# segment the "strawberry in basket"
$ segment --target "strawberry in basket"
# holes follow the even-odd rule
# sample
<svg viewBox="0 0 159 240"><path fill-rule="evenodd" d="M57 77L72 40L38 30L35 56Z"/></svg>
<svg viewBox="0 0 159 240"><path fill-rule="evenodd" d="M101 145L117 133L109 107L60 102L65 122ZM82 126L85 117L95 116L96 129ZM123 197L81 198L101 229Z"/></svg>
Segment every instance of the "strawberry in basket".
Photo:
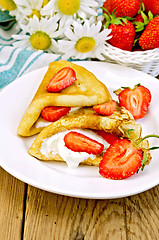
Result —
<svg viewBox="0 0 159 240"><path fill-rule="evenodd" d="M148 24L142 34L140 38L139 39L139 46L140 44L141 49L146 50L154 49L155 48L159 48L159 16L158 16L154 18L148 23Z"/></svg>
<svg viewBox="0 0 159 240"><path fill-rule="evenodd" d="M151 11L153 13L151 14L158 15L159 15L159 1L157 0L143 0L143 2L147 11Z"/></svg>
<svg viewBox="0 0 159 240"><path fill-rule="evenodd" d="M134 17L138 12L140 8L140 0L106 0L103 5L104 8L107 9L107 10L111 15L114 9L115 10L116 16L119 17L127 16L128 17Z"/></svg>
<svg viewBox="0 0 159 240"><path fill-rule="evenodd" d="M116 17L116 13L113 11L112 16L106 9L104 10L108 13L104 15L106 19L105 27L107 27L112 30L111 32L112 38L108 41L110 44L123 50L131 51L133 47L135 36L135 28L133 24L127 18L123 17Z"/></svg>

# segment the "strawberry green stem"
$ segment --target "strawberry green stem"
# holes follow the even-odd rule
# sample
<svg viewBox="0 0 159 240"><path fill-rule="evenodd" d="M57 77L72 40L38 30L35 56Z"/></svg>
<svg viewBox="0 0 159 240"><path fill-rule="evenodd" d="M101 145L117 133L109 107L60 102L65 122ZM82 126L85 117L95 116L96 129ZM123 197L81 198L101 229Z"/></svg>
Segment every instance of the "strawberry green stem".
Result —
<svg viewBox="0 0 159 240"><path fill-rule="evenodd" d="M106 19L105 28L106 28L110 27L108 26L112 24L119 25L123 25L123 23L127 24L127 20L133 20L133 18L125 16L126 17L119 17L115 16L118 14L115 12L115 8L112 13L111 15L108 10L106 8L102 7L102 9L103 9L105 13L103 15L105 18Z"/></svg>
<svg viewBox="0 0 159 240"><path fill-rule="evenodd" d="M139 140L137 144L139 145L142 141L148 138L152 137L159 138L159 135L155 135L151 134L149 135L148 135L144 137L140 140ZM153 146L153 148L154 148L154 147ZM156 148L156 147L155 146L155 148ZM158 148L158 147L157 146L157 148Z"/></svg>

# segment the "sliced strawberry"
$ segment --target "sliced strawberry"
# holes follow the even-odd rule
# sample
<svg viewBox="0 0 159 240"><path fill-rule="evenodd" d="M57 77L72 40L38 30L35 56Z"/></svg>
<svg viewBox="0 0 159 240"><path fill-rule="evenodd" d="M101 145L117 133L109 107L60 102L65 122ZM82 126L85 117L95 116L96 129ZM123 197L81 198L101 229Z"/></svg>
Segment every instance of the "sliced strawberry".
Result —
<svg viewBox="0 0 159 240"><path fill-rule="evenodd" d="M118 140L117 140L111 145L110 146L105 153L99 165L99 173L104 177L111 179L122 179L127 178L135 174L141 166L141 163L143 158L143 154L142 149L138 149L132 145L132 143L126 139L120 139Z"/></svg>
<svg viewBox="0 0 159 240"><path fill-rule="evenodd" d="M49 107L45 107L41 112L41 117L47 121L52 122L56 121L60 118L68 113L71 109L71 107L63 107L51 106L47 106Z"/></svg>
<svg viewBox="0 0 159 240"><path fill-rule="evenodd" d="M99 154L103 151L104 147L104 145L82 134L77 132L72 131L68 133L67 133L64 138L65 146L71 150L75 152L85 152L89 154L93 154L95 155Z"/></svg>
<svg viewBox="0 0 159 240"><path fill-rule="evenodd" d="M112 144L117 140L120 138L115 134L113 134L103 131L105 130L96 130L95 132L104 139L107 143Z"/></svg>
<svg viewBox="0 0 159 240"><path fill-rule="evenodd" d="M147 111L151 101L151 94L149 90L145 87L141 85L138 85L134 87L134 89L129 88L125 88L124 90L120 92L118 96L119 98L119 104L124 107L131 112L135 119L139 119L144 117Z"/></svg>
<svg viewBox="0 0 159 240"><path fill-rule="evenodd" d="M104 104L93 106L93 109L99 114L107 116L112 115L116 108L116 106L117 106L115 101L110 101Z"/></svg>
<svg viewBox="0 0 159 240"><path fill-rule="evenodd" d="M68 87L74 83L77 79L76 78L76 74L74 70L72 68L68 67L65 67L63 68L56 73L50 81L47 86L47 91L52 92L58 92Z"/></svg>

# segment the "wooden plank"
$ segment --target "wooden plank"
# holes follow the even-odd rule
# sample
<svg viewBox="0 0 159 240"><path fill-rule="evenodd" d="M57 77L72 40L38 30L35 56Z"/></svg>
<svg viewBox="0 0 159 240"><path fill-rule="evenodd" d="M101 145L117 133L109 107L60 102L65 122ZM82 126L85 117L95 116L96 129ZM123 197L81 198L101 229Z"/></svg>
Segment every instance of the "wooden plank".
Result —
<svg viewBox="0 0 159 240"><path fill-rule="evenodd" d="M150 190L140 194L130 197L126 199L126 206L127 226L127 233L128 239L133 240L158 240L159 238L159 186L157 186Z"/></svg>
<svg viewBox="0 0 159 240"><path fill-rule="evenodd" d="M110 200L91 200L68 197L54 194L47 192L28 186L28 193L26 207L25 223L24 232L24 240L36 239L40 240L47 239L63 240L61 239L70 240L78 240L82 239L89 240L102 240L106 239L115 240L126 239L125 218L125 210L124 199Z"/></svg>
<svg viewBox="0 0 159 240"><path fill-rule="evenodd" d="M13 177L1 168L0 169L0 220L0 239L7 240L20 240L21 238L23 222L23 210L25 191L25 184L22 182Z"/></svg>

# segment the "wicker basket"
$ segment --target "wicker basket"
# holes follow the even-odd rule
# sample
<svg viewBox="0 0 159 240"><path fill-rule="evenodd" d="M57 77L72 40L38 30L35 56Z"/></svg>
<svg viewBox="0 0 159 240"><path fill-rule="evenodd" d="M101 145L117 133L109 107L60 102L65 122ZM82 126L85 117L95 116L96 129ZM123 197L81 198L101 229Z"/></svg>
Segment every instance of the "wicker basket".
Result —
<svg viewBox="0 0 159 240"><path fill-rule="evenodd" d="M120 49L113 46L108 43L106 43L106 50L104 53L104 55L106 59L106 61L113 63L117 63L118 64L136 69L142 71L151 75L155 77L159 75L159 48L157 48L152 50L142 51L133 51L135 52L125 51Z"/></svg>

